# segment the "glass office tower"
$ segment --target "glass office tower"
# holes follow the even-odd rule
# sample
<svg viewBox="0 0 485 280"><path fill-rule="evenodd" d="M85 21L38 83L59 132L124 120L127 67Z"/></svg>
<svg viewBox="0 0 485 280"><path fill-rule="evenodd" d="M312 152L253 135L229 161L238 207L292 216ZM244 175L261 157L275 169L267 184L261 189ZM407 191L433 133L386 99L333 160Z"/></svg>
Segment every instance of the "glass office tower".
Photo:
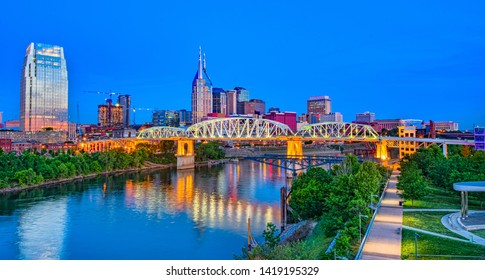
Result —
<svg viewBox="0 0 485 280"><path fill-rule="evenodd" d="M38 43L31 43L27 48L21 76L20 97L20 130L25 131L41 131L45 130L62 131L68 131L68 82L66 64L62 47L53 45Z"/></svg>

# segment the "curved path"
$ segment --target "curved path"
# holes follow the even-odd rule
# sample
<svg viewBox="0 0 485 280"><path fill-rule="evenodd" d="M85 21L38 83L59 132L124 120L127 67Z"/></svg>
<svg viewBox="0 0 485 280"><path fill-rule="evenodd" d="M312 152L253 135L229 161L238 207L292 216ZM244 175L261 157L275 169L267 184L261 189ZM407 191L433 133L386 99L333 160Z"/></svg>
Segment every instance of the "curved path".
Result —
<svg viewBox="0 0 485 280"><path fill-rule="evenodd" d="M474 243L479 244L485 246L485 238L480 237L465 229L460 225L458 220L461 216L461 212L457 212L455 213L454 213L443 216L441 220L442 224L450 230L470 240L468 241Z"/></svg>

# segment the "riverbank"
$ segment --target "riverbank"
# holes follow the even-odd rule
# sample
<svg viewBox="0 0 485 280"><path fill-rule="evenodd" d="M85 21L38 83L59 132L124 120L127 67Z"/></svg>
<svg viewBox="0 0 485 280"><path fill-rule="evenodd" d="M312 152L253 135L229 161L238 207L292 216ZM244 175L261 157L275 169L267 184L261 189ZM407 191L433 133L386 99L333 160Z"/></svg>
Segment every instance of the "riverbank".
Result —
<svg viewBox="0 0 485 280"><path fill-rule="evenodd" d="M2 188L0 190L0 195L11 193L14 193L26 190L31 190L40 188L49 187L60 184L74 182L97 177L98 176L115 175L133 172L138 172L147 170L162 169L176 167L176 163L170 164L158 164L146 161L143 167L108 171L103 172L94 174L83 175L79 175L74 177L46 181L40 184L21 187L21 186ZM223 164L233 161L233 159L226 158L219 160L213 160L201 162L195 162L194 167L206 166L210 166Z"/></svg>
<svg viewBox="0 0 485 280"><path fill-rule="evenodd" d="M146 161L142 167L138 168L134 168L115 170L92 174L83 175L79 175L74 177L68 178L58 179L42 182L44 183L34 185L26 186L22 187L22 186L9 187L0 189L0 195L19 192L26 190L32 190L34 189L51 187L55 185L66 183L81 181L87 179L94 178L98 176L115 175L133 172L138 172L147 170L162 169L176 167L176 164L158 164Z"/></svg>

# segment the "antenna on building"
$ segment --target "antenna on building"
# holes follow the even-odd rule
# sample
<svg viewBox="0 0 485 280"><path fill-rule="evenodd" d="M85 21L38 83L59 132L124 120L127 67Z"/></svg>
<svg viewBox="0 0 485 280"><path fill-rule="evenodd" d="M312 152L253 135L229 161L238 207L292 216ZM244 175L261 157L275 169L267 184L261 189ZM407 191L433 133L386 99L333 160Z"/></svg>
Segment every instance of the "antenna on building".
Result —
<svg viewBox="0 0 485 280"><path fill-rule="evenodd" d="M203 58L203 69L205 73L206 71L206 54L204 51Z"/></svg>

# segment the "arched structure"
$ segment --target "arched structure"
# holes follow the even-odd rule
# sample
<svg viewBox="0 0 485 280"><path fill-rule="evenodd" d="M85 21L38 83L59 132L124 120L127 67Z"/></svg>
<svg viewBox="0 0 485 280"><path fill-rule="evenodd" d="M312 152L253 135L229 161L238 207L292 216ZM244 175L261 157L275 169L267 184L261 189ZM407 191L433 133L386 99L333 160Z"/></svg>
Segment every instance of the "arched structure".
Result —
<svg viewBox="0 0 485 280"><path fill-rule="evenodd" d="M295 134L304 138L327 140L346 141L365 141L373 140L378 141L379 135L371 126L367 125L358 124L341 122L325 122L323 123L318 123L304 126Z"/></svg>
<svg viewBox="0 0 485 280"><path fill-rule="evenodd" d="M197 139L230 140L249 140L272 139L276 139L280 137L284 137L293 136L293 132L288 125L278 122L264 119L246 118L220 118L218 119L208 120L194 124L187 129L186 133L187 137Z"/></svg>
<svg viewBox="0 0 485 280"><path fill-rule="evenodd" d="M137 137L137 138L142 139L163 139L179 137L185 137L185 129L172 127L162 126L154 126L156 127L147 128L142 130Z"/></svg>

